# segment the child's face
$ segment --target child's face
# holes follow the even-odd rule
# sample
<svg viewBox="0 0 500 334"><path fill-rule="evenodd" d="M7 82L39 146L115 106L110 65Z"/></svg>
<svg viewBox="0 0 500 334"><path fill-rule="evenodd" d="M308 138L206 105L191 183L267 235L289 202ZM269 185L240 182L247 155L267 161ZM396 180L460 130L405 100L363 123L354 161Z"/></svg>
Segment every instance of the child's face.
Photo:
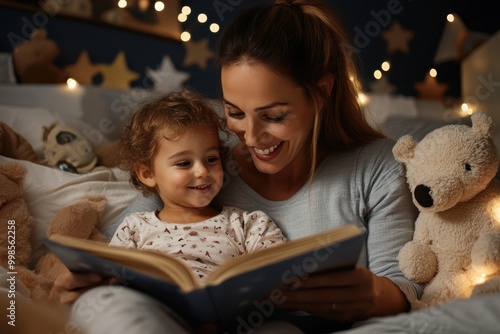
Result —
<svg viewBox="0 0 500 334"><path fill-rule="evenodd" d="M222 187L223 181L223 172L219 150L219 140L217 132L206 128L197 128L189 130L174 138L171 131L165 130L164 135L172 140L161 138L159 149L153 163L153 174L151 178L152 183L149 187L155 187L163 201L166 209L170 208L174 210L183 209L202 208L208 206L212 200Z"/></svg>

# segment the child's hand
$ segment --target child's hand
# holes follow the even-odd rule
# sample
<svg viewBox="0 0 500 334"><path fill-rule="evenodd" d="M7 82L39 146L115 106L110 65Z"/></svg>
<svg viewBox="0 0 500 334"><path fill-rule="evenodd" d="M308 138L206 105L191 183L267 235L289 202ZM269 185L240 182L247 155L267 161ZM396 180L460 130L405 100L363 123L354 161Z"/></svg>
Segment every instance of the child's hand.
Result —
<svg viewBox="0 0 500 334"><path fill-rule="evenodd" d="M114 278L104 278L98 274L93 273L87 274L79 274L73 273L66 269L56 278L49 298L62 304L72 304L85 292L94 287L109 284L118 284L118 280Z"/></svg>

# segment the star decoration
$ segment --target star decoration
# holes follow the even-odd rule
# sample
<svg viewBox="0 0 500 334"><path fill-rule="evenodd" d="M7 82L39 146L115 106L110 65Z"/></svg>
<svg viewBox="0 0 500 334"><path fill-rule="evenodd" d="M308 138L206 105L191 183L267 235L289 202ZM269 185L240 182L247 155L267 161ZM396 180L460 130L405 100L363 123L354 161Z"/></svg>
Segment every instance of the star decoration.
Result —
<svg viewBox="0 0 500 334"><path fill-rule="evenodd" d="M398 21L394 21L394 22L389 29L382 32L382 36L388 44L388 52L392 53L398 50L405 53L409 53L409 46L408 48L409 41L413 38L414 34L412 31L403 28Z"/></svg>
<svg viewBox="0 0 500 334"><path fill-rule="evenodd" d="M428 73L424 81L424 82L415 83L415 89L417 90L419 98L426 99L432 99L439 100L443 98L444 94L448 89L448 84L443 84L438 82L435 77L433 77Z"/></svg>
<svg viewBox="0 0 500 334"><path fill-rule="evenodd" d="M157 70L153 70L147 67L146 73L149 78L155 82L154 89L156 91L168 92L179 89L186 80L189 79L189 73L177 71L172 61L169 56L164 56L164 57L160 66Z"/></svg>
<svg viewBox="0 0 500 334"><path fill-rule="evenodd" d="M116 57L111 65L104 64L100 64L100 68L103 76L102 86L107 87L117 88L129 90L131 82L139 78L139 74L128 69L125 55L123 51L120 51Z"/></svg>
<svg viewBox="0 0 500 334"><path fill-rule="evenodd" d="M444 30L434 58L434 63L438 64L453 60L463 61L472 51L488 39L490 35L481 32L469 30L459 16L453 12L454 18L453 22L447 22Z"/></svg>
<svg viewBox="0 0 500 334"><path fill-rule="evenodd" d="M99 73L101 69L99 65L92 64L89 55L87 51L82 51L76 62L72 65L65 67L65 69L69 76L74 79L81 84L85 84L89 85L93 84L93 77Z"/></svg>
<svg viewBox="0 0 500 334"><path fill-rule="evenodd" d="M207 63L208 59L213 58L214 54L209 48L209 40L207 38L196 41L198 42L191 41L184 43L186 50L186 55L184 59L184 66L188 66L193 64L197 64L200 68L204 69L207 67Z"/></svg>
<svg viewBox="0 0 500 334"><path fill-rule="evenodd" d="M370 89L373 93L386 94L390 94L395 93L396 89L397 88L388 81L387 76L383 75L379 80L374 81L369 84L370 88Z"/></svg>

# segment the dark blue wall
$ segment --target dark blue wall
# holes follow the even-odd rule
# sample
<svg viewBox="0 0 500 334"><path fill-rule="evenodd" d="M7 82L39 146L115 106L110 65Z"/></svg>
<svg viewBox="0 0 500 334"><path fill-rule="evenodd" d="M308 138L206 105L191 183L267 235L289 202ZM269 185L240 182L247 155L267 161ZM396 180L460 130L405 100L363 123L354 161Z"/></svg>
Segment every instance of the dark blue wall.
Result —
<svg viewBox="0 0 500 334"><path fill-rule="evenodd" d="M369 90L369 82L373 80L372 73L385 60L389 60L392 66L389 76L390 82L397 87L397 94L416 95L413 83L422 81L431 67L437 67L440 81L451 84L447 95L460 96L460 63L454 60L437 66L433 64L433 59L446 22L446 14L454 12L459 15L469 30L492 34L500 28L499 12L493 8L494 1L480 0L444 1L438 0L378 0L374 1L362 0L327 0L330 6L338 13L351 37L358 42L360 68L365 85L365 89ZM92 24L82 21L53 17L44 24L51 38L59 44L62 52L56 64L63 67L74 63L82 50L87 50L93 63L111 63L119 51L125 51L129 69L141 73L142 77L133 83L134 86L143 86L150 83L145 75L145 68L156 68L161 62L164 55L170 55L177 70L190 73L189 85L212 97L217 97L219 93L218 72L212 58L207 68L203 70L197 65L183 67L185 52L183 43L170 40L102 25ZM382 32L384 22L376 19L377 13L387 10L389 3L393 3L398 2L399 12L390 17L391 22L396 19L407 29L413 31L414 36L410 43L410 52L407 54L400 52L388 54L386 42L376 30L378 25ZM13 47L9 35L24 36L29 29L29 23L37 22L33 12L19 10L0 6L0 52L11 52ZM180 5L190 5L194 13L203 12L211 18L216 18L222 29L236 13L246 7L262 1L238 0L183 0ZM190 28L193 41L210 38L210 45L213 51L219 34L210 33L205 25L194 25L190 22L183 27ZM223 12L222 16L214 9L217 3L225 3L229 9ZM368 28L374 29L368 39L361 40L359 31L366 32Z"/></svg>

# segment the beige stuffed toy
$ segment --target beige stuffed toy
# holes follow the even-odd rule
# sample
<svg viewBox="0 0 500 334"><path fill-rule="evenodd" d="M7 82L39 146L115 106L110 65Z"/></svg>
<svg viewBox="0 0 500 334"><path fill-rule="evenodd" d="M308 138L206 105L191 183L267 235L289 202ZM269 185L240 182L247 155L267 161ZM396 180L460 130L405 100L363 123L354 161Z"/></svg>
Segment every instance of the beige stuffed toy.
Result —
<svg viewBox="0 0 500 334"><path fill-rule="evenodd" d="M97 164L97 156L95 155L93 146L87 138L81 133L73 128L62 126L57 121L47 126L42 128L42 140L44 148L44 156L48 165L59 169L76 173L85 173L89 172L95 168Z"/></svg>
<svg viewBox="0 0 500 334"><path fill-rule="evenodd" d="M51 221L46 234L47 238L54 234L58 234L108 243L108 239L101 233L101 218L105 209L106 201L104 196L100 195L92 195L84 197L75 203L60 210ZM51 289L54 281L64 268L64 266L56 256L49 252L44 255L38 262L35 267L35 272L48 279L51 284ZM59 298L54 291L51 291L49 299L56 300Z"/></svg>
<svg viewBox="0 0 500 334"><path fill-rule="evenodd" d="M0 164L0 264L9 277L15 277L17 292L21 292L24 296L34 300L46 300L50 297L57 297L50 294L54 282L59 273L64 269L64 265L51 253L45 254L36 264L33 271L29 266L32 259L32 251L31 240L34 223L34 219L30 213L23 195L23 181L26 174L26 169L22 164L15 162ZM61 209L52 219L47 230L47 237L53 234L60 234L103 242L109 242L101 232L101 219L106 203L105 197L101 195L89 195L72 204ZM10 271L17 273L9 275ZM21 289L21 285L27 289Z"/></svg>
<svg viewBox="0 0 500 334"><path fill-rule="evenodd" d="M500 181L494 178L499 164L498 152L492 139L494 128L492 120L486 113L478 112L471 117L472 127L464 125L447 125L430 132L419 143L409 135L401 137L393 148L393 153L396 159L405 165L408 184L413 196L413 201L420 212L415 224L414 238L403 247L399 254L399 263L402 271L407 278L420 283L425 283L425 288L421 299L412 305L413 310L446 302L456 298L469 298L472 293L477 294L500 292Z"/></svg>
<svg viewBox="0 0 500 334"><path fill-rule="evenodd" d="M32 258L31 236L33 228L34 220L28 209L26 202L23 196L23 181L26 174L26 170L23 165L15 162L0 164L0 264L8 272L17 273L8 276L21 281L27 289L27 291L21 290L21 284L16 281L17 292L22 292L27 297L34 299L42 299L47 296L50 283L44 278L38 275L28 268Z"/></svg>
<svg viewBox="0 0 500 334"><path fill-rule="evenodd" d="M117 152L119 148L119 141L117 140L106 142L96 147L79 131L70 127L61 125L58 121L46 126L42 127L42 139L44 150L45 164L62 170L79 174L100 170L104 170L118 166L119 160Z"/></svg>

